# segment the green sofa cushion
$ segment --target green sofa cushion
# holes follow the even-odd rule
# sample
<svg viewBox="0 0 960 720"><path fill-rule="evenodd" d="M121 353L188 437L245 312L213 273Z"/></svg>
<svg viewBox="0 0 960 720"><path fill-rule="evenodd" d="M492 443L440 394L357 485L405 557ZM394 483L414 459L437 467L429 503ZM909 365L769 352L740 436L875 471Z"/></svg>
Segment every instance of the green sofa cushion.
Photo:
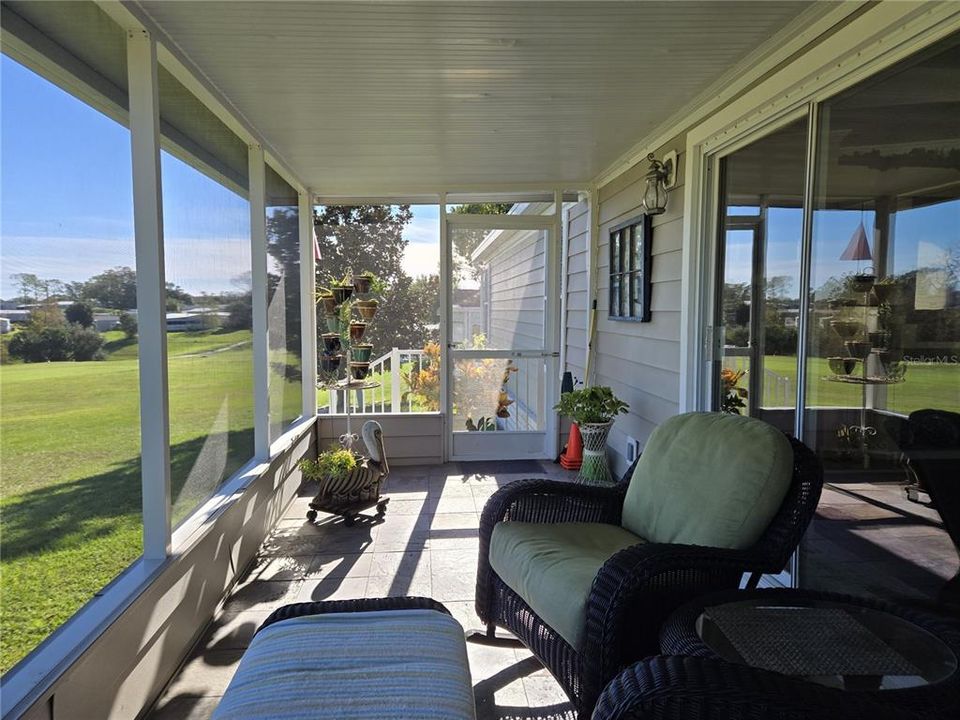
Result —
<svg viewBox="0 0 960 720"><path fill-rule="evenodd" d="M564 523L548 524L513 522L500 522L494 528L490 541L489 561L498 576L528 604L544 622L556 631L575 649L580 650L585 630L586 604L594 580L605 561L621 549L643 542L641 538L618 526L599 523Z"/></svg>
<svg viewBox="0 0 960 720"><path fill-rule="evenodd" d="M792 480L793 453L789 441L779 430L760 420L736 415L700 412L678 415L661 424L651 435L636 467L623 505L622 522L625 528L651 542L689 544L735 549L747 548L757 541L778 511Z"/></svg>

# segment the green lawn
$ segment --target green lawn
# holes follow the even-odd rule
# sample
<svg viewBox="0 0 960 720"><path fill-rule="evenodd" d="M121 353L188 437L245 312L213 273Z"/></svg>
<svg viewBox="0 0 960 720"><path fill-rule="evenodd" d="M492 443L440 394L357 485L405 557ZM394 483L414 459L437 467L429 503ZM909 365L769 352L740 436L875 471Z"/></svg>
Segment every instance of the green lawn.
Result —
<svg viewBox="0 0 960 720"><path fill-rule="evenodd" d="M937 408L960 413L960 364L910 364L907 369L904 381L898 384L881 387L880 391L886 393L886 402L877 406L899 413L906 414L921 408ZM825 358L809 358L807 380L808 385L807 402L811 407L821 406L860 407L862 386L827 381L823 378L833 375ZM796 386L795 356L766 356L763 363L766 369L789 379L791 389L795 394ZM740 384L746 387L746 377Z"/></svg>
<svg viewBox="0 0 960 720"><path fill-rule="evenodd" d="M10 668L141 553L138 378L135 342L124 340L121 333L107 333L109 356L107 362L16 364L0 366L0 504L2 536L0 626L0 672ZM168 338L170 396L173 515L176 524L253 454L252 352L249 332L172 333ZM299 394L283 392L284 416L299 415Z"/></svg>

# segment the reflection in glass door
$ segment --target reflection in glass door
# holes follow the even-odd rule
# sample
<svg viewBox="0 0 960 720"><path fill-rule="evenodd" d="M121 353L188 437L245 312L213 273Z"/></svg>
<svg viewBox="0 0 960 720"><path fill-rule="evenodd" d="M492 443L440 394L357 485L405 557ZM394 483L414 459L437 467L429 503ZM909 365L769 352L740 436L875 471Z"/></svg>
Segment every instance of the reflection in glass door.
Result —
<svg viewBox="0 0 960 720"><path fill-rule="evenodd" d="M453 460L527 458L547 458L554 453L551 441L556 436L553 406L558 363L554 335L549 331L557 305L548 299L557 295L555 260L551 244L554 216L512 216L489 217L487 223L477 224L477 219L448 216L447 236L452 250L449 353L449 401L450 455Z"/></svg>
<svg viewBox="0 0 960 720"><path fill-rule="evenodd" d="M807 121L804 117L721 159L720 243L715 324L723 330L722 352L715 366L713 409L725 412L759 417L790 433L794 432L797 367L797 330L800 301L800 253L803 213L804 172L806 153Z"/></svg>

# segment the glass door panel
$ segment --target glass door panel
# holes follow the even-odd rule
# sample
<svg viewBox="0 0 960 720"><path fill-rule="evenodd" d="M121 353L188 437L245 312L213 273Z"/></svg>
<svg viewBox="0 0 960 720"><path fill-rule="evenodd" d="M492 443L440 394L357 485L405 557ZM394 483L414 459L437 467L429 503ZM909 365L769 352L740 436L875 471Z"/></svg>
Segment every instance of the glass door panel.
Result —
<svg viewBox="0 0 960 720"><path fill-rule="evenodd" d="M720 242L716 325L723 330L723 347L715 367L713 406L715 410L759 417L792 434L795 420L797 361L797 330L800 300L800 270L807 121L804 117L721 159Z"/></svg>
<svg viewBox="0 0 960 720"><path fill-rule="evenodd" d="M880 596L894 601L960 603L960 580L956 544L960 534L956 473L960 452L942 433L938 472L924 473L922 456L907 460L918 436L915 411L940 418L944 429L960 410L960 167L960 105L956 93L944 93L960 72L960 37L955 36L822 104L813 203L803 441L817 453L825 467L825 485L816 516L804 542L801 564L803 584L818 589Z"/></svg>

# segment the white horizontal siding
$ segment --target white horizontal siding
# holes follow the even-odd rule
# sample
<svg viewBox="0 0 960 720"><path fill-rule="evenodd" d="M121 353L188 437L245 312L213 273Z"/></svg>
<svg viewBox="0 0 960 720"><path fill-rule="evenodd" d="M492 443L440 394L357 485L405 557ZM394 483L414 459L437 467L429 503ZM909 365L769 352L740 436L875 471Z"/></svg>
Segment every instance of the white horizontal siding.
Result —
<svg viewBox="0 0 960 720"><path fill-rule="evenodd" d="M372 418L380 423L384 434L384 445L388 463L393 466L438 464L442 462L443 452L443 418L438 414L400 414L378 415L363 414L352 416L351 427L354 433L359 434L363 423ZM332 446L342 434L346 432L346 417L323 417L318 418L318 446L322 450Z"/></svg>

